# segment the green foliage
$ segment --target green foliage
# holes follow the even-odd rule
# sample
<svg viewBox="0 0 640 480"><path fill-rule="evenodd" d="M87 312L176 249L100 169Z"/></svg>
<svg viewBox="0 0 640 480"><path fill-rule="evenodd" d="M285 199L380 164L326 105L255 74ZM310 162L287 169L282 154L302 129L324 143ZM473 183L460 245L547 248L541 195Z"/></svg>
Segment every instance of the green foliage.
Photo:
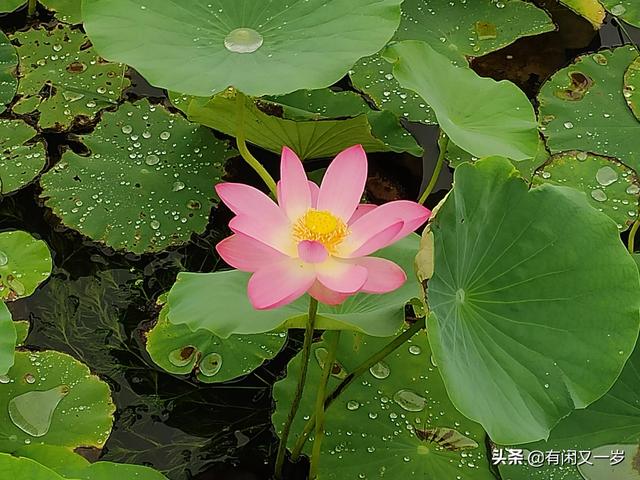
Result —
<svg viewBox="0 0 640 480"><path fill-rule="evenodd" d="M304 297L279 309L255 311L247 298L246 287L250 274L235 270L211 273L180 273L168 296L169 311L168 316L170 322L185 325L193 331L201 329L207 330L223 338L228 338L231 334L245 335L262 333L287 328L304 328L307 317L307 301ZM320 305L316 324L318 329L343 329L359 331L375 336L387 336L395 333L404 320L404 305L420 293L419 285L412 279L413 261L419 242L418 235L412 235L378 252L377 256L393 260L407 272L409 279L402 287L390 293L379 295L358 293L336 307Z"/></svg>
<svg viewBox="0 0 640 480"><path fill-rule="evenodd" d="M41 28L17 32L12 38L18 41L20 45L17 49L20 60L18 93L20 97L12 109L17 114L34 114L39 113L38 124L41 129L68 130L74 122L85 124L92 122L100 110L116 105L124 88L129 85L129 81L125 76L125 65L109 63L100 58L81 31L60 24L51 31Z"/></svg>
<svg viewBox="0 0 640 480"><path fill-rule="evenodd" d="M638 172L640 168L640 138L637 134L640 125L629 108L623 93L624 75L629 65L639 56L633 47L625 46L612 50L604 50L580 57L574 64L559 71L544 85L539 95L541 128L552 153L570 150L586 151L596 154L614 157Z"/></svg>
<svg viewBox="0 0 640 480"><path fill-rule="evenodd" d="M422 0L405 0L402 5L402 21L393 39L397 41L412 40L425 41L433 48L454 59L461 65L465 65L464 56L479 56L501 48L524 36L540 34L555 29L553 23L544 11L527 2L515 0L497 2L492 0L431 0L427 3ZM379 108L385 109L410 120L426 123L435 123L436 119L430 106L415 92L401 87L392 74L392 66L378 54L359 60L350 71L350 77L355 87L369 96Z"/></svg>
<svg viewBox="0 0 640 480"><path fill-rule="evenodd" d="M609 12L613 15L637 27L640 27L640 5L634 0L602 0L602 2Z"/></svg>
<svg viewBox="0 0 640 480"><path fill-rule="evenodd" d="M222 0L212 3L207 0L191 0L188 4L144 2L140 0L84 0L83 5L85 28L100 53L107 58L130 64L154 85L191 95L208 96L232 86L250 95L282 94L305 88L313 89L329 86L343 77L356 60L380 50L393 34L400 20L400 0L312 0L291 3L284 0L277 0L265 4L251 0ZM138 44L138 48L132 49L131 42Z"/></svg>
<svg viewBox="0 0 640 480"><path fill-rule="evenodd" d="M623 94L630 108L638 120L640 120L640 57L637 57L629 66L624 77L624 87Z"/></svg>
<svg viewBox="0 0 640 480"><path fill-rule="evenodd" d="M605 18L605 10L598 0L560 0L560 2L589 21L593 26L596 29L600 28Z"/></svg>
<svg viewBox="0 0 640 480"><path fill-rule="evenodd" d="M0 31L0 114L6 109L6 105L12 100L16 92L18 83L16 76L16 68L18 64L18 57L14 47L4 33Z"/></svg>
<svg viewBox="0 0 640 480"><path fill-rule="evenodd" d="M51 255L47 244L41 240L37 240L27 233L22 231L0 232L0 300L13 300L31 295L42 281L47 279L51 273L52 263Z"/></svg>
<svg viewBox="0 0 640 480"><path fill-rule="evenodd" d="M82 22L81 11L81 0L39 0L42 4L50 10L54 11L56 16L60 21L71 24L78 24Z"/></svg>
<svg viewBox="0 0 640 480"><path fill-rule="evenodd" d="M158 322L146 335L146 349L154 362L168 372L175 374L188 374L195 370L197 379L205 383L213 383L222 382L246 375L256 369L267 359L273 358L282 348L286 339L286 333L271 333L252 335L232 335L228 338L223 339L204 329L192 331L183 323L178 324L169 322L166 318L170 307L166 304L159 314Z"/></svg>
<svg viewBox="0 0 640 480"><path fill-rule="evenodd" d="M265 110L282 108L271 103L259 100L257 104L245 103L243 128L248 142L279 154L285 144L293 149L303 160L333 156L348 147L359 143L369 152L387 151L391 150L400 151L408 150L419 154L419 149L411 137L401 136L388 144L372 135L373 119L380 120L373 111L371 117L362 114L343 120L291 120L266 113L257 107L262 106ZM189 120L205 125L232 136L237 134L237 103L234 92L226 92L209 99L205 98L179 99L173 101L186 111ZM400 128L392 114L391 126L384 126L379 135L383 137L391 132ZM381 121L390 119L386 116Z"/></svg>
<svg viewBox="0 0 640 480"><path fill-rule="evenodd" d="M43 142L34 140L34 136L37 134L36 130L21 120L0 119L0 194L8 194L19 189L33 180L46 165L46 154Z"/></svg>
<svg viewBox="0 0 640 480"><path fill-rule="evenodd" d="M584 408L602 396L613 384L634 347L639 327L640 284L637 267L619 239L615 223L589 205L584 195L568 188L546 185L530 190L506 159L490 158L476 163L462 165L455 171L455 188L430 224L435 244L435 273L428 283L427 299L432 312L427 325L434 356L453 402L462 413L482 424L495 442L522 443L546 438L555 424L576 408Z"/></svg>
<svg viewBox="0 0 640 480"><path fill-rule="evenodd" d="M86 366L68 355L55 351L27 352L18 351L15 355L15 362L5 377L1 377L0 388L0 452L11 452L33 442L62 446L72 449L80 446L101 448L109 436L115 408L111 401L109 386L92 374Z"/></svg>
<svg viewBox="0 0 640 480"><path fill-rule="evenodd" d="M25 4L25 0L2 0L2 2L0 2L0 12L5 13L12 12L18 9L20 6Z"/></svg>
<svg viewBox="0 0 640 480"><path fill-rule="evenodd" d="M326 436L322 444L319 478L323 480L340 480L348 478L380 478L390 474L395 478L414 479L437 479L458 478L466 480L490 480L494 478L489 469L483 431L480 426L461 415L449 400L438 370L431 362L431 354L426 334L423 330L355 381L331 404L326 413ZM370 356L382 349L392 339L371 337L353 332L343 332L340 337L335 366L329 380L329 392ZM319 384L328 344L324 340L313 346L307 381L300 408L293 426L289 447L293 447L308 418L313 414L316 394L314 386ZM301 353L288 364L287 376L274 385L276 409L273 415L273 423L279 431L286 419L295 390L300 370ZM311 447L308 441L304 452L310 453Z"/></svg>
<svg viewBox="0 0 640 480"><path fill-rule="evenodd" d="M546 183L570 187L584 192L587 198L593 207L606 214L614 220L621 231L625 230L637 219L640 188L635 172L613 159L606 157L573 151L559 154L552 157L549 162L534 178L533 185L540 185Z"/></svg>
<svg viewBox="0 0 640 480"><path fill-rule="evenodd" d="M203 232L208 221L210 209L215 200L213 187L223 174L223 163L236 152L228 148L226 143L217 139L206 128L187 122L182 116L170 113L161 106L154 106L144 100L136 104L125 104L115 112L105 112L102 120L94 132L81 138L91 151L91 156L81 156L68 150L55 168L42 177L43 195L47 204L68 225L97 241L101 241L114 248L135 252L156 251L187 241L193 232Z"/></svg>
<svg viewBox="0 0 640 480"><path fill-rule="evenodd" d="M413 90L429 103L434 110L440 127L459 147L477 157L500 155L516 160L523 160L535 157L538 150L538 138L535 113L525 94L512 83L505 81L497 82L492 79L480 77L469 68L455 66L449 58L439 53L425 42L406 41L389 46L384 55L394 62L393 74L403 87Z"/></svg>
<svg viewBox="0 0 640 480"><path fill-rule="evenodd" d="M15 325L12 319L11 314L4 302L0 302L0 375L5 375L14 363L14 351L17 339L17 334Z"/></svg>

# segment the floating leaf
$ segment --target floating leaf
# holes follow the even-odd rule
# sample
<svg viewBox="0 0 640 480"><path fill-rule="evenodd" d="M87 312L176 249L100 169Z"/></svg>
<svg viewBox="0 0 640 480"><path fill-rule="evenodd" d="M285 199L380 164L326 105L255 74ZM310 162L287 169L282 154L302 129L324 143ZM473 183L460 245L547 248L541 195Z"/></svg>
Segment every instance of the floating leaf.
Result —
<svg viewBox="0 0 640 480"><path fill-rule="evenodd" d="M624 87L623 94L630 108L638 120L640 120L640 57L637 57L628 67L624 77Z"/></svg>
<svg viewBox="0 0 640 480"><path fill-rule="evenodd" d="M548 440L527 445L527 449L545 451L578 450L595 452L604 447L608 455L612 449L618 449L617 444L633 445L632 452L627 451L626 459L614 474L608 477L592 477L586 473L592 469L582 471L584 477L578 473L575 463L564 469L568 475L560 478L599 480L618 479L627 478L616 474L632 463L640 441L640 349L637 345L614 386L601 398L584 409L575 410L555 426ZM517 467L504 465L499 468L510 480L548 480L549 476L542 476L536 472L536 468ZM591 459L592 462L604 462L605 466L610 462L605 459ZM554 471L553 466L547 471Z"/></svg>
<svg viewBox="0 0 640 480"><path fill-rule="evenodd" d="M39 112L39 126L44 129L66 130L76 121L85 124L93 121L99 110L116 105L123 89L127 87L130 82L124 77L125 65L105 62L96 53L82 32L60 24L51 31L39 28L16 33L12 38L19 42L18 53L20 61L18 93L21 97L14 106L13 111L19 114L32 114Z"/></svg>
<svg viewBox="0 0 640 480"><path fill-rule="evenodd" d="M480 56L507 46L518 38L554 30L554 24L544 11L529 3L518 0L503 1L485 0L428 0L405 0L402 5L402 18L400 26L394 37L395 41L412 40L424 41L447 56L458 59L461 65L465 65L464 56ZM355 87L369 96L377 106L413 121L436 123L435 115L425 100L414 92L401 87L392 74L392 66L378 54L357 61L349 75Z"/></svg>
<svg viewBox="0 0 640 480"><path fill-rule="evenodd" d="M338 81L358 59L381 49L394 33L400 20L400 0L313 0L290 2L279 0L265 4L251 0L219 0L213 4L207 0L192 0L188 4L144 2L140 0L92 0L83 2L84 25L90 37L104 57L131 65L154 85L191 95L208 96L233 86L250 95L282 94L305 88L313 89L326 87Z"/></svg>
<svg viewBox="0 0 640 480"><path fill-rule="evenodd" d="M71 24L78 24L82 22L81 11L81 0L38 0L47 8L55 12L56 16L60 21Z"/></svg>
<svg viewBox="0 0 640 480"><path fill-rule="evenodd" d="M408 152L415 156L422 156L423 150L409 132L402 127L397 117L389 111L378 111L372 110L360 95L349 91L335 92L329 89L322 90L298 91L287 95L276 97L270 99L283 108L283 117L295 120L310 120L329 119L339 117L354 117L366 113L371 129L371 133L375 138L379 139L391 150L397 152Z"/></svg>
<svg viewBox="0 0 640 480"><path fill-rule="evenodd" d="M631 62L638 57L638 53L629 45L612 50L603 50L597 53L580 57L574 64L559 71L544 85L539 96L541 127L552 153L571 150L585 151L617 158L638 172L640 169L640 137L638 133L640 125L628 107L622 91L624 73Z"/></svg>
<svg viewBox="0 0 640 480"><path fill-rule="evenodd" d="M640 284L637 267L621 242L614 222L590 206L582 193L569 188L546 185L528 191L527 186L506 159L490 158L471 164L464 164L456 169L453 191L430 224L435 244L434 276L429 280L427 298L431 312L427 326L435 359L453 402L463 414L482 423L494 441L506 444L545 439L553 426L575 408L584 408L602 396L612 385L632 351L639 329Z"/></svg>
<svg viewBox="0 0 640 480"><path fill-rule="evenodd" d="M0 30L0 114L7 108L5 106L14 98L17 88L18 82L16 76L16 69L18 62L18 57L14 47L4 33Z"/></svg>
<svg viewBox="0 0 640 480"><path fill-rule="evenodd" d="M137 465L112 463L102 461L91 463L79 455L62 447L47 445L29 445L18 450L17 455L33 460L54 471L65 479L74 480L111 480L115 478L142 480L166 480L165 476L148 467Z"/></svg>
<svg viewBox="0 0 640 480"><path fill-rule="evenodd" d="M634 0L602 0L602 2L609 12L613 15L620 18L628 23L637 27L640 27L640 5Z"/></svg>
<svg viewBox="0 0 640 480"><path fill-rule="evenodd" d="M30 322L27 320L18 320L13 322L14 326L16 330L17 337L16 342L16 346L20 346L25 343L26 340L29 333L30 326Z"/></svg>
<svg viewBox="0 0 640 480"><path fill-rule="evenodd" d="M65 480L65 478L57 474L53 471L37 462L27 458L21 457L15 457L6 453L0 453L0 475L4 478L24 479L35 480Z"/></svg>
<svg viewBox="0 0 640 480"><path fill-rule="evenodd" d="M291 304L272 310L254 310L247 297L246 288L250 274L235 270L210 273L180 273L176 282L169 293L167 300L170 309L168 315L169 321L176 324L184 324L194 331L204 329L226 339L232 334L256 334L286 328L305 328L308 302L304 297ZM394 261L403 268L410 278L402 287L392 292L380 295L360 293L351 297L339 306L333 307L320 305L316 329L349 329L359 331L375 336L387 336L395 333L403 321L405 304L420 294L419 284L412 280L413 260L419 244L419 237L413 234L408 237L380 251L376 255Z"/></svg>
<svg viewBox="0 0 640 480"><path fill-rule="evenodd" d="M0 192L6 195L24 186L33 180L46 165L46 155L45 148L42 142L35 142L31 140L37 134L36 130L21 120L0 119Z"/></svg>
<svg viewBox="0 0 640 480"><path fill-rule="evenodd" d="M273 152L280 153L284 145L289 146L303 159L330 157L355 144L361 144L368 152L388 151L392 148L382 141L372 136L372 127L367 116L363 114L346 120L323 120L293 121L265 113L254 104L248 104L245 109L244 118L244 129L247 141ZM186 109L189 120L205 125L232 136L237 135L236 118L237 105L234 93L225 92L210 99L193 98ZM273 106L272 103L258 103L263 106ZM415 143L411 148L415 149Z"/></svg>
<svg viewBox="0 0 640 480"><path fill-rule="evenodd" d="M37 240L27 233L22 231L0 232L0 300L13 300L31 295L42 281L49 277L52 267L52 259L47 244L41 240Z"/></svg>
<svg viewBox="0 0 640 480"><path fill-rule="evenodd" d="M154 106L144 100L136 104L125 104L115 112L106 112L94 132L81 138L91 152L91 156L85 158L68 150L54 169L43 176L41 181L46 202L65 223L96 241L102 241L112 247L139 253L158 250L187 241L193 232L202 232L206 227L214 195L213 187L223 173L222 164L235 153L203 127L189 123L180 115L170 113L161 106Z"/></svg>
<svg viewBox="0 0 640 480"><path fill-rule="evenodd" d="M597 0L560 0L560 2L568 7L572 10L586 19L593 25L595 29L599 29L603 23L606 13L601 3Z"/></svg>
<svg viewBox="0 0 640 480"><path fill-rule="evenodd" d="M2 0L2 2L0 2L0 12L5 13L12 12L16 10L21 6L25 4L25 0Z"/></svg>
<svg viewBox="0 0 640 480"><path fill-rule="evenodd" d="M14 363L14 351L17 340L17 334L15 325L12 319L11 314L4 302L0 302L0 381Z"/></svg>
<svg viewBox="0 0 640 480"><path fill-rule="evenodd" d="M91 375L87 367L66 354L52 351L34 352L19 352L15 353L15 363L0 383L0 451L11 452L24 445L33 442L62 446L72 449L80 446L102 448L110 432L115 408L110 399L110 390L106 383Z"/></svg>
<svg viewBox="0 0 640 480"><path fill-rule="evenodd" d="M267 359L273 358L282 348L287 334L232 335L226 339L222 339L203 329L193 332L186 325L170 323L167 319L169 306L165 305L161 311L156 326L146 334L146 348L153 361L163 369L174 374L188 374L195 370L199 380L206 383L223 382L248 374L257 368Z"/></svg>
<svg viewBox="0 0 640 480"><path fill-rule="evenodd" d="M327 409L326 422L326 435L323 441L318 478L328 480L389 478L417 479L432 479L490 480L494 478L489 468L482 427L461 415L450 402L437 369L430 362L431 354L426 335L423 330L393 353L374 366L361 378L352 383ZM392 339L368 337L359 333L342 332L336 356L336 364L342 367L345 377L370 356L382 349ZM316 387L320 381L323 362L318 361L318 353L327 351L327 339L314 345L306 385L299 410L289 438L289 447L292 448L306 421L315 410ZM277 431L281 430L289 411L300 373L301 353L288 364L286 377L274 385L275 411L272 418ZM341 376L334 373L329 379L329 392L339 384ZM304 452L310 453L311 445L308 441Z"/></svg>
<svg viewBox="0 0 640 480"><path fill-rule="evenodd" d="M403 87L415 91L431 105L435 112L440 126L453 142L474 156L481 157L492 155L500 155L516 160L523 160L535 157L538 150L538 137L535 113L525 94L513 84L507 81L497 82L493 79L480 77L469 68L456 66L448 59L423 42L407 41L391 45L384 54L394 61L393 74Z"/></svg>
<svg viewBox="0 0 640 480"><path fill-rule="evenodd" d="M635 172L613 159L581 152L572 151L559 154L551 157L550 161L534 178L534 186L546 183L571 187L584 192L592 206L606 214L614 220L620 230L626 230L631 223L636 219L638 212L638 199L640 192L640 185Z"/></svg>

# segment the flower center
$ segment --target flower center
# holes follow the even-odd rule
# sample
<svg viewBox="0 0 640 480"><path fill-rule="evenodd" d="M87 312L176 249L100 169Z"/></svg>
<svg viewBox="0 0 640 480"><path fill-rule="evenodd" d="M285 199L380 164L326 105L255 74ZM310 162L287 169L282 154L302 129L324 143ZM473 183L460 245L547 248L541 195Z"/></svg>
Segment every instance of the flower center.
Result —
<svg viewBox="0 0 640 480"><path fill-rule="evenodd" d="M322 243L329 253L334 253L336 248L349 233L347 226L342 220L338 218L328 211L324 211L313 209L309 209L304 215L297 220L293 227L293 236L296 241L316 241Z"/></svg>

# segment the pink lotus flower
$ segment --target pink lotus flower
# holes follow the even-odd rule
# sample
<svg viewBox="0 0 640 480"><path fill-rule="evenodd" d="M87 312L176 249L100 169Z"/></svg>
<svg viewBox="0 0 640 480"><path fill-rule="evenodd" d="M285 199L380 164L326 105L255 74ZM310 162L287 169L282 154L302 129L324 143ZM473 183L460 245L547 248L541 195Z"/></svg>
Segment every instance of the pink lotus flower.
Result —
<svg viewBox="0 0 640 480"><path fill-rule="evenodd" d="M381 206L359 204L367 177L367 158L362 146L358 145L339 153L328 168L320 187L307 179L302 163L291 149L283 147L281 163L281 178L277 186L278 204L256 188L240 183L223 183L215 186L219 197L236 215L228 224L234 234L219 243L216 249L225 262L240 270L253 273L248 283L248 296L255 309L271 309L287 304L307 293L322 303L336 305L357 292L386 293L399 288L406 280L405 272L396 264L386 259L368 256L406 236L425 222L431 213L428 209L417 203L409 201L393 201Z"/></svg>

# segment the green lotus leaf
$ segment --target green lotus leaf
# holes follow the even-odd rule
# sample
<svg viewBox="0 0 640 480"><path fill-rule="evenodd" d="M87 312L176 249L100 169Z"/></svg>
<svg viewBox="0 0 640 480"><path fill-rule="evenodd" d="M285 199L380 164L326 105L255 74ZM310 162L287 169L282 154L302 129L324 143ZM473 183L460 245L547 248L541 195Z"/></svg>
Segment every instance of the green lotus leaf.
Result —
<svg viewBox="0 0 640 480"><path fill-rule="evenodd" d="M428 282L427 298L431 312L427 326L434 355L453 403L466 416L482 424L495 442L507 444L523 443L546 438L555 424L576 408L584 408L602 396L613 384L634 347L639 329L640 283L637 266L620 241L615 222L589 205L584 194L570 188L546 185L529 190L507 159L489 158L473 164L463 164L456 169L453 190L430 224L435 246L434 276Z"/></svg>
<svg viewBox="0 0 640 480"><path fill-rule="evenodd" d="M39 126L44 129L67 130L76 122L85 125L93 121L100 110L116 105L123 89L129 85L129 81L125 76L125 65L109 63L99 57L82 31L60 24L51 31L40 28L16 32L12 38L20 43L17 49L20 60L18 93L20 97L12 110L19 114L34 114L39 111Z"/></svg>
<svg viewBox="0 0 640 480"><path fill-rule="evenodd" d="M538 185L546 183L571 187L584 192L592 206L610 217L614 220L621 231L625 230L637 219L638 209L638 199L640 192L639 182L635 172L614 159L582 152L571 151L555 155L545 167L538 172L534 178L533 184Z"/></svg>
<svg viewBox="0 0 640 480"><path fill-rule="evenodd" d="M490 480L495 479L488 466L484 432L479 425L469 420L457 411L450 401L437 368L430 363L431 355L426 334L423 330L382 361L376 364L361 378L352 383L328 408L326 414L326 435L322 444L318 478L322 480L365 479L385 478L389 473L393 478L414 479L439 479ZM382 349L392 339L371 337L353 332L342 332L339 342L334 370L335 374L330 376L328 391L332 391L343 379L370 356ZM325 333L323 340L313 346L306 385L299 410L289 438L289 448L293 447L306 422L315 410L316 388L319 384L328 342ZM274 384L275 411L272 418L277 431L281 430L289 411L296 387L301 366L301 353L288 364L287 376ZM307 442L304 452L311 453L311 443Z"/></svg>
<svg viewBox="0 0 640 480"><path fill-rule="evenodd" d="M525 94L515 85L507 81L497 82L493 79L480 77L468 67L457 67L445 56L439 53L426 43L415 41L405 41L389 46L385 52L386 57L394 62L393 74L403 87L413 90L429 103L434 110L440 126L455 144L476 157L500 155L516 160L525 160L536 156L539 144L535 113Z"/></svg>
<svg viewBox="0 0 640 480"><path fill-rule="evenodd" d="M361 144L368 152L376 152L393 150L400 151L419 148L413 141L407 145L407 139L403 138L401 143L404 147L394 147L373 136L369 117L363 114L343 120L320 120L294 121L263 112L259 107L269 110L269 108L281 108L269 102L258 101L258 104L245 104L243 128L247 141L263 148L279 154L284 145L289 146L303 159L330 157L355 144ZM174 101L180 108L184 108L185 102L189 101L186 111L189 120L202 124L234 137L237 133L236 117L237 105L234 92L226 92L210 99L202 98Z"/></svg>
<svg viewBox="0 0 640 480"><path fill-rule="evenodd" d="M607 477L590 476L592 471L598 472L595 468L581 468L581 476L575 465L565 468L567 476L562 478L583 480L583 478L595 480L623 479L622 472L633 462L640 440L640 408L637 403L640 396L640 349L637 345L614 386L602 397L586 408L574 411L553 429L548 440L527 445L526 449L543 451L556 450L591 450L595 456L597 450L605 450L608 455L611 450L622 449L627 451L625 461ZM539 469L504 465L499 468L506 478L513 480L546 480L551 477L535 472ZM608 466L609 461L591 459L592 463L602 468ZM628 446L633 447L630 452ZM546 471L551 471L553 466Z"/></svg>
<svg viewBox="0 0 640 480"><path fill-rule="evenodd" d="M510 161L526 181L530 181L537 170L549 160L550 156L546 149L545 141L540 137L538 145L538 150L535 156L529 159L518 161ZM480 159L473 156L453 143L449 142L445 158L451 167L456 168L461 164L465 162L474 162Z"/></svg>
<svg viewBox="0 0 640 480"><path fill-rule="evenodd" d="M7 194L19 189L33 180L46 165L46 152L43 142L32 140L38 132L21 120L0 119L0 194Z"/></svg>
<svg viewBox="0 0 640 480"><path fill-rule="evenodd" d="M29 333L30 327L30 322L27 320L18 320L13 322L14 328L15 326L17 336L16 341L16 346L20 346L24 344L26 340Z"/></svg>
<svg viewBox="0 0 640 480"><path fill-rule="evenodd" d="M634 0L602 0L602 2L609 12L613 15L620 18L628 23L637 27L640 27L640 5Z"/></svg>
<svg viewBox="0 0 640 480"><path fill-rule="evenodd" d="M16 327L13 321L9 310L4 302L0 302L0 375L5 375L14 363L14 351L17 341L17 336Z"/></svg>
<svg viewBox="0 0 640 480"><path fill-rule="evenodd" d="M320 90L305 90L297 91L287 95L269 98L282 107L284 118L295 120L312 120L329 119L339 117L354 117L366 113L371 129L371 133L374 137L383 141L390 150L397 152L408 152L415 156L421 156L424 152L410 133L402 127L397 117L391 111L378 111L372 110L360 95L349 91L335 92L329 89Z"/></svg>
<svg viewBox="0 0 640 480"><path fill-rule="evenodd" d="M186 5L171 2L151 3L140 0L84 0L83 5L84 25L91 39L104 57L131 65L155 86L198 96L209 96L232 86L250 95L282 94L305 88L311 89L327 87L339 80L359 58L372 54L381 49L394 33L400 20L400 0L278 0L265 4L251 0L192 0Z"/></svg>
<svg viewBox="0 0 640 480"><path fill-rule="evenodd" d="M207 383L224 382L250 373L262 364L265 360L273 358L282 348L286 340L286 333L270 333L254 335L232 335L224 340L205 329L192 331L184 324L171 323L166 319L170 307L166 304L160 312L158 322L146 335L146 349L154 362L169 373L178 374L188 374L195 370L198 380Z"/></svg>
<svg viewBox="0 0 640 480"><path fill-rule="evenodd" d="M637 135L639 124L629 108L622 90L625 72L632 61L638 57L638 53L629 45L612 50L603 50L593 54L582 56L572 65L561 70L545 83L539 95L541 128L551 152L556 153L570 150L587 151L616 158L636 171L640 171L640 136Z"/></svg>
<svg viewBox="0 0 640 480"><path fill-rule="evenodd" d="M161 106L154 106L144 100L135 104L124 104L115 112L105 112L94 132L81 138L92 153L88 158L67 150L55 168L43 176L41 182L46 203L66 224L95 240L103 242L116 249L123 249L138 253L161 250L169 246L188 241L192 233L204 231L215 196L213 187L223 173L222 164L235 153L226 143L215 138L208 129L188 122L180 115L170 113Z"/></svg>
<svg viewBox="0 0 640 480"><path fill-rule="evenodd" d="M52 267L52 258L47 244L41 240L37 240L28 233L21 231L0 232L0 300L13 300L31 295L39 285L49 277Z"/></svg>
<svg viewBox="0 0 640 480"><path fill-rule="evenodd" d="M7 478L37 480L65 480L65 478L59 475L52 470L31 459L22 457L15 457L6 453L0 453L0 477Z"/></svg>
<svg viewBox="0 0 640 480"><path fill-rule="evenodd" d="M115 407L111 401L109 386L91 373L87 367L69 355L54 351L28 352L16 351L14 365L0 381L0 452L13 452L26 444L37 443L61 446L73 449L80 446L101 448L110 434Z"/></svg>
<svg viewBox="0 0 640 480"><path fill-rule="evenodd" d="M166 480L165 476L148 467L137 465L106 462L102 461L91 463L81 456L63 447L48 445L29 445L19 449L14 455L30 459L52 470L65 479L88 480L111 480L115 478L142 480Z"/></svg>
<svg viewBox="0 0 640 480"><path fill-rule="evenodd" d="M55 12L56 16L60 21L71 24L78 24L82 22L81 11L81 0L38 0L47 8Z"/></svg>
<svg viewBox="0 0 640 480"><path fill-rule="evenodd" d="M6 105L14 98L17 88L18 82L16 76L16 68L18 64L18 57L15 48L10 42L4 33L0 31L0 114L6 109Z"/></svg>
<svg viewBox="0 0 640 480"><path fill-rule="evenodd" d="M2 0L0 3L0 12L5 13L12 12L16 10L21 6L25 4L25 0Z"/></svg>
<svg viewBox="0 0 640 480"><path fill-rule="evenodd" d="M597 0L560 0L560 2L589 21L593 25L595 29L599 29L603 23L606 13L601 3Z"/></svg>
<svg viewBox="0 0 640 480"><path fill-rule="evenodd" d="M425 41L445 55L457 59L460 65L465 65L464 56L480 56L507 46L520 37L552 31L555 27L548 15L542 10L529 3L519 0L513 1L476 0L470 1L430 0L426 5L424 0L405 0L402 5L402 21L394 37L395 41L414 40ZM401 87L392 74L392 66L378 54L359 60L349 73L355 87L369 96L379 108L388 110L409 120L427 123L436 123L435 114L425 100L412 91Z"/></svg>
<svg viewBox="0 0 640 480"><path fill-rule="evenodd" d="M304 297L283 307L272 310L254 310L248 299L246 289L250 274L235 270L210 273L180 273L167 298L169 309L168 318L171 323L187 325L192 331L203 329L227 339L231 334L245 335L256 334L289 328L305 328L308 302ZM413 298L420 295L420 285L412 279L413 259L418 249L419 237L414 234L380 251L376 255L394 261L406 271L410 279L400 288L387 294L377 295L360 293L351 297L342 304L332 307L320 304L316 329L346 329L358 331L374 336L389 336L396 332L404 320L404 305Z"/></svg>
<svg viewBox="0 0 640 480"><path fill-rule="evenodd" d="M624 87L623 94L629 106L637 119L640 120L640 57L637 57L628 67L624 77Z"/></svg>

